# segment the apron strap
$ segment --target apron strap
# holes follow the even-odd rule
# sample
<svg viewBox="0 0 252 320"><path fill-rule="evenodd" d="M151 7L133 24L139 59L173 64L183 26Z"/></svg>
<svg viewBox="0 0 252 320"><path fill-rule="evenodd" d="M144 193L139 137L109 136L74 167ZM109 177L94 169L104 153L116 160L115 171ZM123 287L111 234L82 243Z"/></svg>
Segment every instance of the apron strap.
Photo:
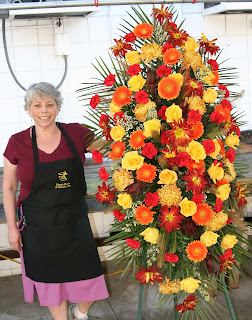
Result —
<svg viewBox="0 0 252 320"><path fill-rule="evenodd" d="M39 158L37 145L36 136L35 126L33 126L32 129L32 144L34 159L34 165L37 166L38 166L39 162Z"/></svg>

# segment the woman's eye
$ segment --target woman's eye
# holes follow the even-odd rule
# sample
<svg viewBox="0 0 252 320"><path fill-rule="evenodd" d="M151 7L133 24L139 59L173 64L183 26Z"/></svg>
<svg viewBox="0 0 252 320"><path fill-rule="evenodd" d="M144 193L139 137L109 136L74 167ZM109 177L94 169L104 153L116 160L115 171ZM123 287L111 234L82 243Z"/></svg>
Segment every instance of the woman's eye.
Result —
<svg viewBox="0 0 252 320"><path fill-rule="evenodd" d="M41 106L39 105L34 105L34 107L38 108L39 107Z"/></svg>

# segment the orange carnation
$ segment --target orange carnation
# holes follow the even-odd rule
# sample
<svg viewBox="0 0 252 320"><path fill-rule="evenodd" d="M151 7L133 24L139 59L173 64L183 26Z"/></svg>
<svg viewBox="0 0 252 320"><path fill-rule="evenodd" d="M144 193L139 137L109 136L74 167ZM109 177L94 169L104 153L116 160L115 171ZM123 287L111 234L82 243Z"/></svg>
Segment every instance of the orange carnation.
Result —
<svg viewBox="0 0 252 320"><path fill-rule="evenodd" d="M131 90L130 90L125 86L119 86L115 91L112 100L118 107L121 107L130 103L132 100L131 98L132 94Z"/></svg>
<svg viewBox="0 0 252 320"><path fill-rule="evenodd" d="M178 50L174 48L170 48L172 49L169 49L164 53L163 60L165 63L166 64L170 65L174 65L178 62L181 57L181 52Z"/></svg>
<svg viewBox="0 0 252 320"><path fill-rule="evenodd" d="M137 130L132 133L130 137L129 143L132 148L136 150L142 148L145 144L144 140L146 139L146 136L145 136L143 131L141 130Z"/></svg>
<svg viewBox="0 0 252 320"><path fill-rule="evenodd" d="M197 121L196 123L191 123L191 122L189 123L191 127L192 131L191 129L192 134L190 134L190 138L193 140L196 140L202 136L204 132L204 127L201 121Z"/></svg>
<svg viewBox="0 0 252 320"><path fill-rule="evenodd" d="M199 262L205 259L207 255L208 251L206 245L202 242L197 240L197 241L190 242L186 249L187 254L189 259L195 262Z"/></svg>
<svg viewBox="0 0 252 320"><path fill-rule="evenodd" d="M154 28L153 26L147 23L143 23L138 25L134 28L134 34L135 36L143 39L147 39L151 38Z"/></svg>
<svg viewBox="0 0 252 320"><path fill-rule="evenodd" d="M114 143L109 147L113 150L109 153L109 158L113 160L120 159L122 156L125 150L125 143L121 141L118 141Z"/></svg>
<svg viewBox="0 0 252 320"><path fill-rule="evenodd" d="M135 215L136 219L140 224L144 225L148 225L148 224L153 222L154 219L153 214L155 214L155 211L151 211L147 206L143 205L136 207Z"/></svg>
<svg viewBox="0 0 252 320"><path fill-rule="evenodd" d="M192 216L193 221L199 225L205 225L209 223L212 218L214 214L213 210L212 209L208 204L204 203L197 205L197 209L196 213Z"/></svg>
<svg viewBox="0 0 252 320"><path fill-rule="evenodd" d="M218 71L212 71L212 72L214 76L214 77L211 81L212 85L215 86L219 83L219 75Z"/></svg>
<svg viewBox="0 0 252 320"><path fill-rule="evenodd" d="M161 79L158 85L158 92L161 98L169 100L172 100L178 97L181 87L179 83L176 79L173 78L168 76Z"/></svg>
<svg viewBox="0 0 252 320"><path fill-rule="evenodd" d="M142 167L140 169L136 170L137 179L142 181L152 183L156 176L156 170L157 170L156 166L150 164L144 163Z"/></svg>

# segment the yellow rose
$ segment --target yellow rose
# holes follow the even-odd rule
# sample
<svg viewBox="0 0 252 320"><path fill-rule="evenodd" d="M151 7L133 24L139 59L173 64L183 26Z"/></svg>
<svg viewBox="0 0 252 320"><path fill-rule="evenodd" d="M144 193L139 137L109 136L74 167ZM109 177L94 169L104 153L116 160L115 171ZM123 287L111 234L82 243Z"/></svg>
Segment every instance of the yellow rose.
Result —
<svg viewBox="0 0 252 320"><path fill-rule="evenodd" d="M132 91L137 91L141 90L146 82L146 80L141 76L143 75L139 74L137 75L133 75L129 81L128 80L128 85Z"/></svg>
<svg viewBox="0 0 252 320"><path fill-rule="evenodd" d="M206 157L206 153L204 148L201 143L198 142L194 140L192 140L189 144L186 150L187 154L188 152L189 154L193 160L195 160L198 164L200 160L204 160Z"/></svg>
<svg viewBox="0 0 252 320"><path fill-rule="evenodd" d="M217 180L219 180L223 179L224 175L224 171L222 167L220 167L221 163L219 162L216 166L213 162L212 165L209 167L208 172L208 173L213 182L216 183Z"/></svg>
<svg viewBox="0 0 252 320"><path fill-rule="evenodd" d="M186 196L179 204L180 208L181 208L180 212L186 217L192 216L196 213L197 209L197 206L195 202L188 200L188 199Z"/></svg>
<svg viewBox="0 0 252 320"><path fill-rule="evenodd" d="M229 182L228 184L219 185L217 188L215 193L216 197L221 199L221 201L224 201L228 199L229 197L230 192L231 190Z"/></svg>
<svg viewBox="0 0 252 320"><path fill-rule="evenodd" d="M203 91L203 99L205 103L214 103L218 95L217 91L212 89L213 88L208 88L208 89Z"/></svg>
<svg viewBox="0 0 252 320"><path fill-rule="evenodd" d="M208 247L209 247L217 243L217 238L218 240L219 235L211 231L206 231L201 235L200 240L202 242Z"/></svg>
<svg viewBox="0 0 252 320"><path fill-rule="evenodd" d="M178 179L177 174L175 171L167 169L162 170L159 174L159 179L158 184L174 184L177 180Z"/></svg>
<svg viewBox="0 0 252 320"><path fill-rule="evenodd" d="M213 159L216 159L220 152L221 148L221 147L217 139L213 139L213 140L215 147L215 151L213 153L209 154Z"/></svg>
<svg viewBox="0 0 252 320"><path fill-rule="evenodd" d="M199 45L195 40L194 38L190 37L188 37L186 42L183 43L185 44L181 46L184 50L189 51L194 51L198 49Z"/></svg>
<svg viewBox="0 0 252 320"><path fill-rule="evenodd" d="M128 151L122 159L122 168L129 170L136 170L141 168L144 162L144 157L140 156L137 151L130 151L129 153Z"/></svg>
<svg viewBox="0 0 252 320"><path fill-rule="evenodd" d="M212 82L215 78L215 77L211 70L208 69L206 73L203 77L203 81L207 84L211 86L212 84L213 86L213 82ZM207 68L206 66L203 67Z"/></svg>
<svg viewBox="0 0 252 320"><path fill-rule="evenodd" d="M238 241L235 235L226 234L223 238L221 242L221 245L224 251L225 250L230 249L234 247L234 246Z"/></svg>
<svg viewBox="0 0 252 320"><path fill-rule="evenodd" d="M146 137L150 137L154 134L156 133L160 134L161 125L161 121L158 119L151 119L153 120L149 120L145 122L144 123L144 130L145 128L144 134Z"/></svg>
<svg viewBox="0 0 252 320"><path fill-rule="evenodd" d="M225 141L226 145L236 150L238 148L235 145L239 146L240 142L239 137L232 132L231 134L226 137Z"/></svg>
<svg viewBox="0 0 252 320"><path fill-rule="evenodd" d="M130 195L126 193L122 194L118 194L117 204L118 203L121 207L122 205L123 209L127 209L132 207L132 199Z"/></svg>
<svg viewBox="0 0 252 320"><path fill-rule="evenodd" d="M113 126L110 132L110 134L113 140L116 141L121 141L125 134L125 129L121 126L115 126L114 128Z"/></svg>
<svg viewBox="0 0 252 320"><path fill-rule="evenodd" d="M197 279L195 279L191 277L190 277L188 278L187 278L181 281L181 290L183 290L188 293L193 293L198 289L199 285L200 282L201 284L201 281Z"/></svg>
<svg viewBox="0 0 252 320"><path fill-rule="evenodd" d="M159 234L159 230L157 228L153 228L149 227L147 228L141 233L139 234L143 236L144 236L144 240L147 242L149 242L153 244L155 244L158 242Z"/></svg>
<svg viewBox="0 0 252 320"><path fill-rule="evenodd" d="M140 62L140 55L138 51L130 51L126 53L125 56L125 57L127 61L130 65L137 64L141 63Z"/></svg>
<svg viewBox="0 0 252 320"><path fill-rule="evenodd" d="M121 111L121 107L118 106L112 101L109 107L109 110L112 116L117 112L120 112Z"/></svg>
<svg viewBox="0 0 252 320"><path fill-rule="evenodd" d="M169 123L172 122L177 121L182 118L182 110L178 105L174 104L171 105L171 106L166 109L165 114L165 115L167 119L166 121Z"/></svg>
<svg viewBox="0 0 252 320"><path fill-rule="evenodd" d="M173 73L171 74L167 77L175 79L179 84L181 88L182 87L184 79L184 76L180 73Z"/></svg>

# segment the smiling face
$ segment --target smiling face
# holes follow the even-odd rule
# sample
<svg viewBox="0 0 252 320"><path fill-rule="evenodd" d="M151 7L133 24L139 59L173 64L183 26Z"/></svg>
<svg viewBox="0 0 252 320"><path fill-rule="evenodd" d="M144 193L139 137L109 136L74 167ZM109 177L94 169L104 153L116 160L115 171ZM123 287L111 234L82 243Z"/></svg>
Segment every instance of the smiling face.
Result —
<svg viewBox="0 0 252 320"><path fill-rule="evenodd" d="M41 127L46 128L55 125L55 120L57 116L60 109L60 105L59 107L56 102L52 97L46 96L40 96L39 94L35 94L34 98L31 103L31 104L27 106L28 111L30 116L33 118L35 125Z"/></svg>

